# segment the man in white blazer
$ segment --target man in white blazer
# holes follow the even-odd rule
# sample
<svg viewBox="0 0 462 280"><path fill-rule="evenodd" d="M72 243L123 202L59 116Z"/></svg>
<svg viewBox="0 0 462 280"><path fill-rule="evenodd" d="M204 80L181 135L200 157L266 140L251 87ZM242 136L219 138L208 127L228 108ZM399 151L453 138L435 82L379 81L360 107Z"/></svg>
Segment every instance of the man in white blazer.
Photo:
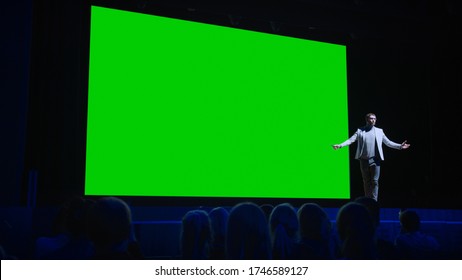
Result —
<svg viewBox="0 0 462 280"><path fill-rule="evenodd" d="M382 143L391 148L398 149L400 150L409 148L411 146L405 141L400 144L393 142L387 138L382 129L375 127L376 121L376 115L372 113L368 113L365 117L366 123L365 127L358 128L354 135L344 142L340 144L333 145L334 150L347 146L357 141L358 141L355 159L360 160L360 165L364 188L365 196L370 197L377 201L378 199L378 183L380 175L380 164L384 159L382 145Z"/></svg>

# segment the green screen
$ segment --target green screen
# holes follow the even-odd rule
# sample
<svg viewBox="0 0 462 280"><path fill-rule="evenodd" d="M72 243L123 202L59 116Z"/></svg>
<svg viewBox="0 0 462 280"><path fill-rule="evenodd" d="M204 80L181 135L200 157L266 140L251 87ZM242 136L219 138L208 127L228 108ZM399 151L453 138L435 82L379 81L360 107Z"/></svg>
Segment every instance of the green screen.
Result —
<svg viewBox="0 0 462 280"><path fill-rule="evenodd" d="M330 145L348 137L348 118L346 46L189 21L93 6L91 12L90 51L86 151L85 195L96 195L195 197L311 198L344 199L350 197L349 160L348 148L334 151Z"/></svg>

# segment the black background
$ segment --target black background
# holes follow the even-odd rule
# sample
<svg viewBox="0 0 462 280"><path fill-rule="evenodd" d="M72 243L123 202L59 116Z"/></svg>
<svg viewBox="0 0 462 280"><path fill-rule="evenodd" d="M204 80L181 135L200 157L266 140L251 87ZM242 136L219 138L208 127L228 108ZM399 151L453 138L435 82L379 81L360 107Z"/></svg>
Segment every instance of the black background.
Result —
<svg viewBox="0 0 462 280"><path fill-rule="evenodd" d="M91 3L142 12L169 16L310 39L342 43L347 45L350 135L363 124L365 113L374 112L377 116L377 126L383 128L388 137L395 142L408 141L412 147L404 152L385 148L385 161L382 167L379 199L383 207L462 208L457 196L461 185L457 175L461 168L461 103L460 99L462 74L461 39L461 5L457 0L351 1L330 0L279 1L240 5L238 1L222 1L219 6L197 1L95 1L21 0L2 4L2 57L1 110L2 124L1 143L3 154L1 170L1 205L20 206L35 203L42 205L56 205L74 194L82 194L86 112L86 98L88 67L88 52L89 8ZM352 198L363 194L358 162L353 159L356 146L350 148ZM204 204L210 199L152 200L153 203ZM212 203L230 203L234 201L221 200ZM148 198L142 203L150 203Z"/></svg>

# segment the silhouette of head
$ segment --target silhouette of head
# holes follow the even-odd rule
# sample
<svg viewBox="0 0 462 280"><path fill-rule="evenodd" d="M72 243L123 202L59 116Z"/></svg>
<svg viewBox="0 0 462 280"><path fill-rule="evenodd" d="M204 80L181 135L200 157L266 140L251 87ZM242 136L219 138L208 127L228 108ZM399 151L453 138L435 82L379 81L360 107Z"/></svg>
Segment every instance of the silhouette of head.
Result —
<svg viewBox="0 0 462 280"><path fill-rule="evenodd" d="M292 238L296 237L297 232L298 234L299 224L295 208L289 203L283 203L275 206L270 215L269 219L271 232L274 233L279 225L283 227L289 237Z"/></svg>
<svg viewBox="0 0 462 280"><path fill-rule="evenodd" d="M268 223L265 214L259 206L251 202L243 202L236 205L231 209L228 221L228 226L226 240L226 251L228 259L248 259L250 260L271 259L271 243Z"/></svg>
<svg viewBox="0 0 462 280"><path fill-rule="evenodd" d="M224 241L225 235L226 235L227 225L229 213L227 209L223 207L217 207L210 210L209 215L211 223L212 230L212 234L215 239L219 239Z"/></svg>
<svg viewBox="0 0 462 280"><path fill-rule="evenodd" d="M356 202L348 202L340 208L337 214L336 222L339 238L342 243L342 254L344 258L351 259L376 259L377 255L375 241L375 228L373 220L369 212L365 206Z"/></svg>
<svg viewBox="0 0 462 280"><path fill-rule="evenodd" d="M211 239L211 226L209 217L207 212L203 210L190 210L183 216L182 221L181 243L182 257L184 259L207 259L208 257L209 244Z"/></svg>
<svg viewBox="0 0 462 280"><path fill-rule="evenodd" d="M329 238L332 227L331 223L327 214L323 208L315 203L304 203L299 209L297 214L300 225L300 234L301 238L309 239L314 240L324 240Z"/></svg>
<svg viewBox="0 0 462 280"><path fill-rule="evenodd" d="M210 249L210 259L225 259L225 243L226 239L227 225L229 214L228 210L223 207L216 207L209 211L209 215L212 229L212 238L211 243L212 245Z"/></svg>
<svg viewBox="0 0 462 280"><path fill-rule="evenodd" d="M103 197L96 201L89 211L88 224L88 231L90 239L94 242L97 248L104 248L104 250L111 250L125 241L129 239L130 235L132 219L130 207L122 199L115 197Z"/></svg>
<svg viewBox="0 0 462 280"><path fill-rule="evenodd" d="M369 213L370 213L375 225L377 228L380 224L380 209L378 201L370 197L362 196L359 197L354 200L354 201L363 205L368 209Z"/></svg>
<svg viewBox="0 0 462 280"><path fill-rule="evenodd" d="M420 218L417 213L416 211L410 210L408 209L400 213L399 218L402 229L405 232L415 232L419 230L420 228Z"/></svg>

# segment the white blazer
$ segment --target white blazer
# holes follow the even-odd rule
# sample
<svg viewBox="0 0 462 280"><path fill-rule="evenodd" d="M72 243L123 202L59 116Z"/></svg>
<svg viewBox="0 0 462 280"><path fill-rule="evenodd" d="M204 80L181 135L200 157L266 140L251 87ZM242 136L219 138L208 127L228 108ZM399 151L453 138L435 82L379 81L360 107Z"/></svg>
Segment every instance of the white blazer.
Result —
<svg viewBox="0 0 462 280"><path fill-rule="evenodd" d="M340 144L341 147L348 146L354 142L358 141L355 159L359 159L365 146L365 140L366 127L358 128L354 135L344 142ZM374 126L373 128L375 131L376 144L378 149L381 160L384 160L383 150L382 147L382 143L391 148L396 149L401 149L401 144L393 142L387 138L382 129L378 128Z"/></svg>

